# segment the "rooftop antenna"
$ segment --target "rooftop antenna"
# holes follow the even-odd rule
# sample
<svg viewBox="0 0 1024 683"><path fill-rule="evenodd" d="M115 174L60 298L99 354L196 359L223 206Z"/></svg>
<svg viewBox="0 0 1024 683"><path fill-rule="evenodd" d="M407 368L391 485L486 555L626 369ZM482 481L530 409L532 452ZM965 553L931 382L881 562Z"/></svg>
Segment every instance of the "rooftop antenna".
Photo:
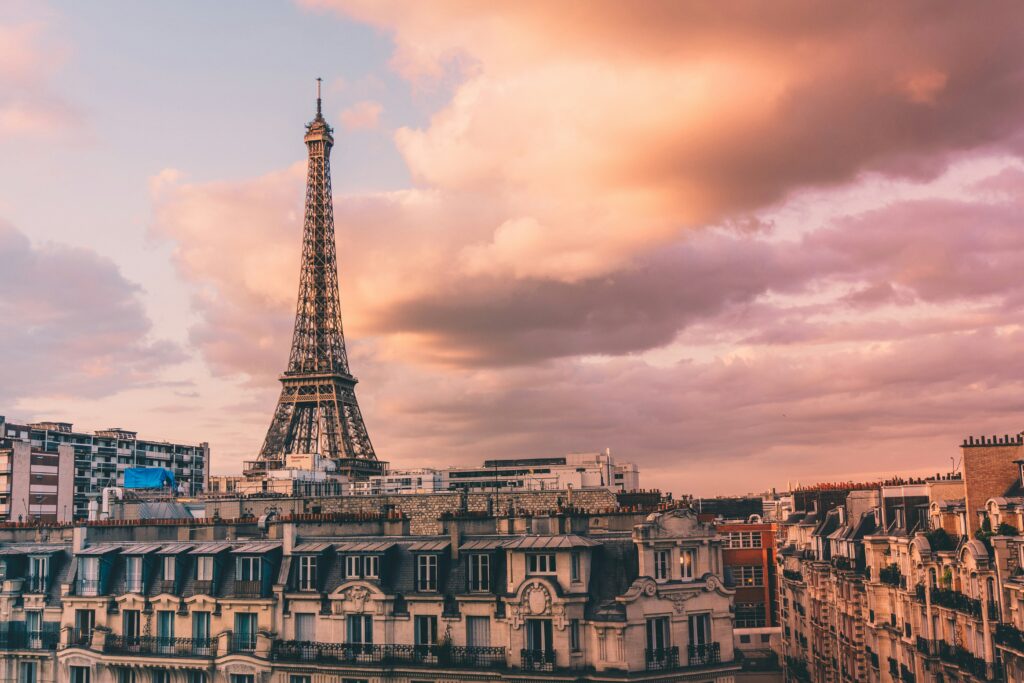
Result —
<svg viewBox="0 0 1024 683"><path fill-rule="evenodd" d="M316 80L316 93L317 113L317 117L320 117L322 115L321 110L321 85L322 79L318 77Z"/></svg>

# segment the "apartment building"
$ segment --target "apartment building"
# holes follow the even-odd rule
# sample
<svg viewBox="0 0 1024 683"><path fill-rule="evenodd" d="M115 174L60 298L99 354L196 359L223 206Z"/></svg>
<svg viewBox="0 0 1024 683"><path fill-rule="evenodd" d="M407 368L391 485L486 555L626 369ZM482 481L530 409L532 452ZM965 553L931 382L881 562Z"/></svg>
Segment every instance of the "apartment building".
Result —
<svg viewBox="0 0 1024 683"><path fill-rule="evenodd" d="M0 529L0 569L4 577L0 608L7 617L0 631L0 679L30 683L59 680L74 683L321 683L387 681L733 681L744 680L732 648L732 590L725 585L721 537L686 509L663 509L648 515L621 515L616 523L591 534L587 517L452 519L441 536L410 535L406 518L394 513L373 520L324 515L257 523L193 522L186 525L98 522L71 529ZM46 544L23 540L44 533L50 537Z"/></svg>
<svg viewBox="0 0 1024 683"><path fill-rule="evenodd" d="M58 447L57 452L46 452L25 441L0 437L0 520L12 522L42 521L49 522L67 522L72 520L74 504L74 452L70 445L63 444Z"/></svg>
<svg viewBox="0 0 1024 683"><path fill-rule="evenodd" d="M210 456L208 443L190 445L139 439L136 432L115 428L90 433L74 431L71 422L43 422L27 424L14 424L0 416L0 439L11 443L20 442L30 445L34 465L58 468L58 481L46 485L59 487L64 481L61 467L66 466L68 448L71 454L71 483L73 490L66 514L64 503L47 502L46 515L55 514L62 519L69 513L74 519L86 519L90 502L100 500L104 488L123 486L124 470L133 467L161 467L173 472L180 494L197 495L204 491L209 474ZM3 504L3 483L0 477L0 509ZM9 503L9 510L15 510L16 494ZM52 505L57 505L56 512L49 512ZM62 495L58 491L47 495Z"/></svg>
<svg viewBox="0 0 1024 683"><path fill-rule="evenodd" d="M829 495L801 497L803 506L780 525L780 612L783 628L782 652L788 681L944 682L949 681L1024 681L1024 481L1024 437L1018 436L970 438L963 443L963 473L918 480L903 480L871 485L839 485L820 487Z"/></svg>
<svg viewBox="0 0 1024 683"><path fill-rule="evenodd" d="M715 526L723 541L723 558L727 583L735 589L734 604L735 613L734 634L736 648L749 657L763 659L773 658L780 645L781 631L777 606L778 595L776 554L775 550L777 527L773 524L738 522L720 522Z"/></svg>

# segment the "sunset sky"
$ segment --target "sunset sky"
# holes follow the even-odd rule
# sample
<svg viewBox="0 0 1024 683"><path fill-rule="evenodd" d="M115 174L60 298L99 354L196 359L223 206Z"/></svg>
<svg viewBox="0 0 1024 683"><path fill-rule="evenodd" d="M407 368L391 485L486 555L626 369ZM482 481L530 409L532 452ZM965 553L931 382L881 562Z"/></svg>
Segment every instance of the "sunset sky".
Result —
<svg viewBox="0 0 1024 683"><path fill-rule="evenodd" d="M387 2L364 0L15 2L0 4L0 409L12 421L59 419L88 430L121 425L149 438L211 443L214 474L236 473L262 444L287 358L297 285L305 166L303 126L314 114L313 78L324 77L324 111L336 133L332 160L343 315L360 404L378 455L397 468L476 463L490 457L534 457L603 449L640 465L643 485L698 495L739 493L792 483L946 471L966 434L1016 433L1024 429L1024 18L1018 3L973 4L760 2Z"/></svg>

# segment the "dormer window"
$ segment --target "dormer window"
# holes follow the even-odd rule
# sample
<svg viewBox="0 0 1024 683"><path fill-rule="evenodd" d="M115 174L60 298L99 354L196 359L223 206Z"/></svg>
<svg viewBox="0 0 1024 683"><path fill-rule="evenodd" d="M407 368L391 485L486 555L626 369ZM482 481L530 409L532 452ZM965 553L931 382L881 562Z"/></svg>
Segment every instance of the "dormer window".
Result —
<svg viewBox="0 0 1024 683"><path fill-rule="evenodd" d="M472 592L488 592L490 589L490 556L486 554L473 554L469 556L469 590Z"/></svg>
<svg viewBox="0 0 1024 683"><path fill-rule="evenodd" d="M91 596L97 595L99 591L99 557L81 557L79 560L79 575L78 582L80 595Z"/></svg>
<svg viewBox="0 0 1024 683"><path fill-rule="evenodd" d="M365 556L363 563L363 573L365 578L379 578L379 556Z"/></svg>
<svg viewBox="0 0 1024 683"><path fill-rule="evenodd" d="M237 563L237 579L243 581L259 581L261 578L261 557L239 557Z"/></svg>
<svg viewBox="0 0 1024 683"><path fill-rule="evenodd" d="M176 574L176 558L172 555L163 557L163 579L166 581L174 581Z"/></svg>
<svg viewBox="0 0 1024 683"><path fill-rule="evenodd" d="M302 591L313 591L317 590L317 556L299 556L298 573L298 589Z"/></svg>
<svg viewBox="0 0 1024 683"><path fill-rule="evenodd" d="M438 570L438 559L437 555L419 555L417 559L416 590L422 592L431 592L437 590Z"/></svg>
<svg viewBox="0 0 1024 683"><path fill-rule="evenodd" d="M125 590L128 592L141 592L143 583L142 576L142 557L138 556L128 556L126 559L126 571Z"/></svg>
<svg viewBox="0 0 1024 683"><path fill-rule="evenodd" d="M550 575L556 573L555 553L535 553L527 555L527 575Z"/></svg>
<svg viewBox="0 0 1024 683"><path fill-rule="evenodd" d="M196 560L196 581L213 581L214 567L214 558L211 556L198 556Z"/></svg>
<svg viewBox="0 0 1024 683"><path fill-rule="evenodd" d="M654 553L654 578L658 581L666 581L670 579L670 562L671 550L656 550Z"/></svg>
<svg viewBox="0 0 1024 683"><path fill-rule="evenodd" d="M352 579L360 578L362 574L362 557L357 555L350 555L345 557L345 578Z"/></svg>

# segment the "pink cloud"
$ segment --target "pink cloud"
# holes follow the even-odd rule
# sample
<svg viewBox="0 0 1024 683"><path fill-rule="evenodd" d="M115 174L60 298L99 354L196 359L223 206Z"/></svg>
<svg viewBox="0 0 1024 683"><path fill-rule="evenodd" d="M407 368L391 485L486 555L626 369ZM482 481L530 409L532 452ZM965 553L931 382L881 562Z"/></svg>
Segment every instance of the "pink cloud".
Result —
<svg viewBox="0 0 1024 683"><path fill-rule="evenodd" d="M383 108L380 103L372 101L365 100L356 103L341 112L340 118L344 127L348 130L365 130L374 129L379 126L379 121Z"/></svg>

